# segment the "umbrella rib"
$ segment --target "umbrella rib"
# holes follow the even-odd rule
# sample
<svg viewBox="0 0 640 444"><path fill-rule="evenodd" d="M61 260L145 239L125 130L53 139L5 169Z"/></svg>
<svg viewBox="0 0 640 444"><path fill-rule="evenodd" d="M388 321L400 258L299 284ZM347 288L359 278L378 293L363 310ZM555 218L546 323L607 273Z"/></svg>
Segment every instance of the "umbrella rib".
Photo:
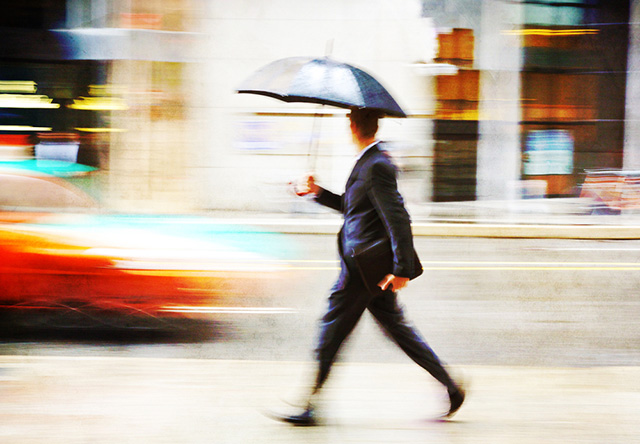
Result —
<svg viewBox="0 0 640 444"><path fill-rule="evenodd" d="M362 71L358 69L358 70L354 71L353 74L355 82L359 96L359 98L363 105L366 105L365 96L365 91L363 91L363 87L361 81L360 83L360 78L364 77L366 77L362 75Z"/></svg>

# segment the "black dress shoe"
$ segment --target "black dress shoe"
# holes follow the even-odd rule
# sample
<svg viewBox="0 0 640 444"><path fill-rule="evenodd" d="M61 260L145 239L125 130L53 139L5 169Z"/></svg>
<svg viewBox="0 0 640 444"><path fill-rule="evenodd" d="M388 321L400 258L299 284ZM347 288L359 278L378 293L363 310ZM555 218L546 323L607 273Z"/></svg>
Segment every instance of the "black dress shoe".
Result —
<svg viewBox="0 0 640 444"><path fill-rule="evenodd" d="M450 418L459 410L462 405L464 401L466 396L465 391L462 387L458 387L454 392L449 393L450 403L450 408L448 412L443 416L446 418Z"/></svg>
<svg viewBox="0 0 640 444"><path fill-rule="evenodd" d="M270 415L273 419L288 423L294 426L313 426L317 425L317 421L314 412L314 408L308 407L302 412L298 414L291 415L287 415L273 414Z"/></svg>

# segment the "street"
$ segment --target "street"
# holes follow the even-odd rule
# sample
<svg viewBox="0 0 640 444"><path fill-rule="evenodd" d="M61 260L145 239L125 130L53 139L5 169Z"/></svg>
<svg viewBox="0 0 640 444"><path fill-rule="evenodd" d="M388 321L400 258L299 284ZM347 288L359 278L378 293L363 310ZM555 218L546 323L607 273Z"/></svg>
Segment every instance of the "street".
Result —
<svg viewBox="0 0 640 444"><path fill-rule="evenodd" d="M416 237L416 245L425 269L425 274L413 282L400 294L407 313L442 359L451 364L480 365L583 366L640 365L640 329L637 318L640 308L637 290L640 285L640 241L611 241L444 238ZM0 344L0 354L111 356L304 361L310 359L318 318L322 315L328 293L337 275L336 247L333 235L291 235L297 254L285 279L268 282L255 291L261 295L248 295L233 302L240 307L267 306L274 309L266 312L235 312L216 314L217 323L206 341L194 341L179 337L157 341L136 337L111 340L110 336L85 339L85 334L51 334L22 341L18 337ZM350 339L343 359L358 362L406 362L405 356L381 334L370 316L366 314Z"/></svg>
<svg viewBox="0 0 640 444"><path fill-rule="evenodd" d="M631 442L640 433L640 340L638 287L640 268L640 241L600 241L543 239L415 238L426 273L400 294L408 314L438 355L469 383L469 401L450 424L434 420L447 404L440 388L383 335L367 314L343 349L340 364L328 386L325 413L328 427L311 430L292 430L267 419L260 410L283 407L300 397L310 376L316 324L337 271L335 238L328 235L290 235L298 250L286 278L265 283L258 298L247 295L236 302L244 309L260 304L271 311L249 310L219 314L216 325L203 337L53 331L4 337L0 346L0 385L2 391L0 435L2 442L333 442Z"/></svg>

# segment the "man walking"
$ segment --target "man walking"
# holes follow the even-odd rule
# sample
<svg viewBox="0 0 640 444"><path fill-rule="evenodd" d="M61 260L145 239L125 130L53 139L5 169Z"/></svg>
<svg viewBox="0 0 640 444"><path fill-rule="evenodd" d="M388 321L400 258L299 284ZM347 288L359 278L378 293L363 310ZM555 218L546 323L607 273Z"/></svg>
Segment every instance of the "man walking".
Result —
<svg viewBox="0 0 640 444"><path fill-rule="evenodd" d="M309 176L296 193L301 196L311 194L317 202L342 213L344 220L338 241L341 270L328 301L328 309L321 321L321 329L316 350L318 367L315 381L306 406L299 414L277 417L282 421L295 425L307 426L316 424L314 405L319 392L326 380L342 343L353 330L365 309L369 310L379 323L408 356L426 370L448 390L450 407L445 416L450 417L460 408L465 398L464 390L454 382L435 354L405 318L402 309L397 300L397 292L406 286L409 280L415 276L416 260L413 243L410 220L397 186L397 170L390 157L376 138L380 113L369 109L353 109L349 116L353 141L358 151L358 158L347 182L344 195L337 195L317 185L313 176ZM382 239L390 240L393 257L393 268L378 284L380 291L370 291L364 283L351 254L355 248Z"/></svg>

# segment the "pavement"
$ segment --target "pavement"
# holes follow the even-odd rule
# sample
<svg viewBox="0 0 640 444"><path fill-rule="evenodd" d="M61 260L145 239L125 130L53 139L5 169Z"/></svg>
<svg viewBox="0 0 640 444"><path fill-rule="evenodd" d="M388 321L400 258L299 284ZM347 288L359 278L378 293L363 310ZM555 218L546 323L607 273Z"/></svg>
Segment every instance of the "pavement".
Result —
<svg viewBox="0 0 640 444"><path fill-rule="evenodd" d="M397 364L342 363L336 366L320 405L321 427L295 428L272 420L264 413L274 409L282 411L304 391L302 382L309 373L309 363L297 362L132 358L0 356L0 441L4 444L44 443L48 444L103 443L355 443L391 442L400 443L546 443L632 443L640 437L640 367L609 367L581 368L474 366L453 368L454 374L463 375L468 385L468 400L452 420L444 421L437 418L447 407L446 397L441 387L413 363Z"/></svg>
<svg viewBox="0 0 640 444"><path fill-rule="evenodd" d="M443 388L413 363L380 363L342 362L335 367L319 408L322 426L310 428L295 428L271 420L266 413L272 411L286 412L305 392L313 364L309 362L97 356L32 356L25 354L0 357L0 442L4 444L147 443L296 443L489 443L544 444L588 443L629 444L640 437L640 366L559 367L555 366L470 365L451 367L453 374L466 382L469 397L457 415L450 422L438 419L448 406ZM416 236L542 237L605 239L640 239L640 217L630 213L613 216L593 216L582 211L582 201L554 200L409 205ZM225 212L214 216L218 220L247 223L283 232L335 234L341 225L340 216L327 213L296 213L258 214Z"/></svg>
<svg viewBox="0 0 640 444"><path fill-rule="evenodd" d="M640 238L640 212L628 210L616 215L591 215L591 201L579 198L560 198L555 199L528 199L509 201L482 201L410 204L406 205L413 221L413 232L415 236L458 237L590 239L634 240ZM322 209L316 205L300 205L290 211L277 213L211 212L211 216L229 222L250 224L285 233L300 234L337 234L342 222L340 215Z"/></svg>

